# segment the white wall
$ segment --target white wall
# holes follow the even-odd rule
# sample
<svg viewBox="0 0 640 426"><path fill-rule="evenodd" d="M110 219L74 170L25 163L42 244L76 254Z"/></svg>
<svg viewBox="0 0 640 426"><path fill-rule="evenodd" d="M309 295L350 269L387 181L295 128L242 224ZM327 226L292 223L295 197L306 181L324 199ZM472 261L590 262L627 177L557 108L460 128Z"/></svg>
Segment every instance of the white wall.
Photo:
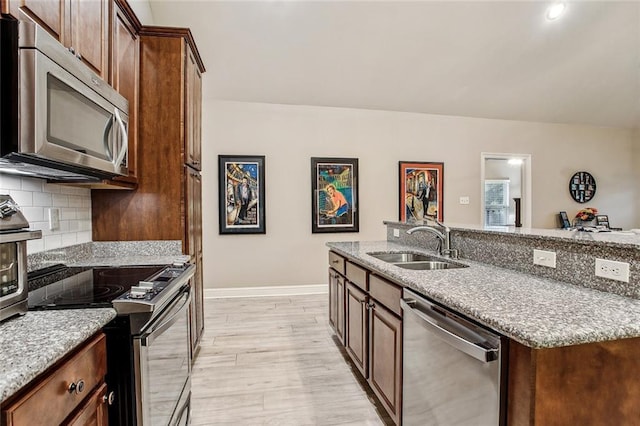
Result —
<svg viewBox="0 0 640 426"><path fill-rule="evenodd" d="M348 240L378 240L386 238L383 220L398 220L398 161L444 161L444 221L459 223L480 223L480 152L532 153L533 227L555 227L557 211L565 210L571 215L582 207L569 197L568 180L578 170L588 170L597 178L598 190L591 204L608 214L614 226L639 227L638 217L628 208L638 186L633 170L632 131L582 126L547 124L353 109L276 105L205 100L203 106L203 195L205 278L206 287L313 284L326 283L327 251L324 242ZM219 154L249 154L266 156L266 235L218 235L217 158ZM311 234L310 157L359 157L360 179L360 232L341 234ZM463 206L456 203L460 196L470 196L471 204Z"/></svg>
<svg viewBox="0 0 640 426"><path fill-rule="evenodd" d="M92 240L91 211L91 195L89 189L47 183L46 180L2 174L0 174L0 194L9 194L20 207L31 228L43 231L43 239L28 241L27 246L28 254L88 242ZM60 210L60 228L56 230L49 230L48 211L52 206Z"/></svg>
<svg viewBox="0 0 640 426"><path fill-rule="evenodd" d="M634 226L640 228L640 128L635 130L634 137L633 155L635 164L634 166L636 174L635 178L636 190L636 202L635 215L636 217Z"/></svg>

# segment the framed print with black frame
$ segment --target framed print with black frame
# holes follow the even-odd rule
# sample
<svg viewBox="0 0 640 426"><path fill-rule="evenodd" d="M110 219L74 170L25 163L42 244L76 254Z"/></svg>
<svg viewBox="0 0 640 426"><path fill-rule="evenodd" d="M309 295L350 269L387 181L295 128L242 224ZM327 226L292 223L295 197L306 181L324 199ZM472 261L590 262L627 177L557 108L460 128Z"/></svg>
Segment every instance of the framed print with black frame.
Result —
<svg viewBox="0 0 640 426"><path fill-rule="evenodd" d="M409 162L399 161L399 221L404 222L422 222L427 219L443 221L443 198L444 162Z"/></svg>
<svg viewBox="0 0 640 426"><path fill-rule="evenodd" d="M231 155L218 155L219 184L219 234L266 234L265 213L265 156Z"/></svg>
<svg viewBox="0 0 640 426"><path fill-rule="evenodd" d="M311 157L312 200L312 233L359 232L358 178L358 158L329 158Z"/></svg>

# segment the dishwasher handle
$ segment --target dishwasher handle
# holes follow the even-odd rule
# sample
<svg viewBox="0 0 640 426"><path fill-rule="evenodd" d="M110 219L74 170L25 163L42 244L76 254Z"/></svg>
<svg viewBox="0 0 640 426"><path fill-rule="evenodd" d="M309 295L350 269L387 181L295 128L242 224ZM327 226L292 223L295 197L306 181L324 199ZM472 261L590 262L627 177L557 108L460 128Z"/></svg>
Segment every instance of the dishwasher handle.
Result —
<svg viewBox="0 0 640 426"><path fill-rule="evenodd" d="M437 319L433 318L426 313L416 308L417 302L412 299L406 299L402 298L400 302L403 311L413 314L420 318L423 326L435 334L448 344L453 347L482 362L487 363L495 361L499 358L499 349L495 348L488 349L481 347L476 344L461 337L442 327L438 322L446 323L450 323L454 326L460 327L460 325L455 323L451 320L443 316Z"/></svg>

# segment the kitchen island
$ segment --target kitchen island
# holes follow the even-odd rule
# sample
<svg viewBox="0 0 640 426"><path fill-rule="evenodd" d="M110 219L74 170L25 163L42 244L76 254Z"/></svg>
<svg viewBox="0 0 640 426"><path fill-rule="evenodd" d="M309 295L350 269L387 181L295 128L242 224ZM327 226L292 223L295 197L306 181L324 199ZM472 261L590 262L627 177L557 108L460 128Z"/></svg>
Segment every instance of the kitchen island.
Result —
<svg viewBox="0 0 640 426"><path fill-rule="evenodd" d="M640 416L640 408L636 403L640 396L640 302L637 284L638 247L635 236L623 236L623 240L595 241L582 233L509 235L470 229L452 230L453 248L461 248L461 258L454 261L467 267L437 270L418 270L404 269L375 257L370 254L406 252L438 257L431 234L407 235L408 224L388 223L388 241L360 241L327 243L330 250L330 280L339 284L330 289L331 304L354 303L348 291L342 296L342 288L352 289L348 268L366 271L362 295L365 307L378 306L381 301L369 290L373 282L385 281L400 288L409 288L446 307L509 338L505 366L503 417L508 425L623 424L634 424ZM630 263L632 274L630 283L610 283L611 280L591 279L575 284L554 278L562 276L571 267L585 278L593 274L593 256L622 260ZM560 268L550 271L532 263L533 248L556 249ZM356 336L361 336L360 324L347 311L358 303L346 307L344 327L357 326ZM337 256L347 264L346 275L332 265ZM353 345L347 329L342 334L348 353ZM392 366L378 366L379 371L393 371ZM394 408L399 406L400 396L394 399ZM340 339L339 326L333 326ZM363 321L375 321L374 315ZM401 376L396 376L396 383L401 382Z"/></svg>

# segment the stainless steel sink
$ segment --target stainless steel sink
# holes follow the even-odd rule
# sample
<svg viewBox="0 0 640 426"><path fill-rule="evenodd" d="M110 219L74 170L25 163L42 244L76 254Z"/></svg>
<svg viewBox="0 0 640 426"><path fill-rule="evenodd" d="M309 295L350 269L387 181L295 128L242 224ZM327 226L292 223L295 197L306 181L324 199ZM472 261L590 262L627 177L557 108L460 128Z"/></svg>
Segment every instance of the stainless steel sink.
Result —
<svg viewBox="0 0 640 426"><path fill-rule="evenodd" d="M371 256L389 263L408 262L423 261L436 260L433 256L407 252L396 252L394 253L367 253Z"/></svg>
<svg viewBox="0 0 640 426"><path fill-rule="evenodd" d="M404 269L419 270L432 270L451 269L467 267L466 265L444 261L415 261L417 262L398 263L394 263L394 265Z"/></svg>
<svg viewBox="0 0 640 426"><path fill-rule="evenodd" d="M367 253L367 254L378 259L392 264L401 268L415 270L433 270L450 269L463 268L469 266L462 264L448 261L439 257L409 252L385 252L381 253L377 252Z"/></svg>

